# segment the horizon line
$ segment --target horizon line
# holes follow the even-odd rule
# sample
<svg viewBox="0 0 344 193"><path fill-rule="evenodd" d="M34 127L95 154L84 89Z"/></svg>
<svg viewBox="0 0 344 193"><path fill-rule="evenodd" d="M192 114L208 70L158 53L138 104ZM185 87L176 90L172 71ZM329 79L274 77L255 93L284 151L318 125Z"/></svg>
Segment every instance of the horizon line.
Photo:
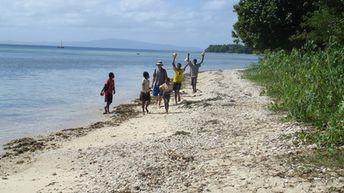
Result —
<svg viewBox="0 0 344 193"><path fill-rule="evenodd" d="M142 51L151 51L164 52L169 51L173 52L178 51L189 51L191 50L180 49L176 50L172 49L165 49L163 48L159 50L158 49L140 48L127 48L111 47L107 47L89 46L80 46L62 45L65 47L62 49L75 48L91 49L108 50L120 50L137 51L141 50ZM58 48L58 45L45 45L37 43L31 42L33 44L23 42L11 43L5 43L1 41L0 42L0 46L26 46L37 47L41 47ZM190 51L202 51L205 49L199 48L195 48ZM50 42L46 42L47 44ZM12 41L15 42L17 41Z"/></svg>

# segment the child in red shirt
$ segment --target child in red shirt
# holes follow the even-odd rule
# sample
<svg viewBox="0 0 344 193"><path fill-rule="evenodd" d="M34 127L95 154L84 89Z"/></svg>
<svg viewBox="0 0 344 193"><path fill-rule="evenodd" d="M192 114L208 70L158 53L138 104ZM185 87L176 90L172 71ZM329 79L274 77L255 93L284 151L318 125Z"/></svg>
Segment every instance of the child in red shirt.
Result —
<svg viewBox="0 0 344 193"><path fill-rule="evenodd" d="M106 82L102 90L101 91L100 95L105 97L106 106L104 107L105 111L104 114L106 114L110 113L109 109L111 102L112 104L113 98L113 94L115 94L115 84L114 77L115 79L114 73L110 72L109 74L109 78Z"/></svg>

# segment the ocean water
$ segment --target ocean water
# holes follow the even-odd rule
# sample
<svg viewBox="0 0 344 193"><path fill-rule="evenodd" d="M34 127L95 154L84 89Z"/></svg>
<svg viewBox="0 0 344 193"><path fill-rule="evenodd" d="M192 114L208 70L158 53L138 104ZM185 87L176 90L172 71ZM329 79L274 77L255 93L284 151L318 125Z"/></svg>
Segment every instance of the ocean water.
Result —
<svg viewBox="0 0 344 193"><path fill-rule="evenodd" d="M171 52L167 51L132 50L87 48L69 48L59 49L55 47L39 46L24 46L0 45L0 145L12 139L27 136L34 136L65 128L83 126L104 119L103 113L104 99L98 95L110 71L115 72L116 92L113 105L129 102L138 97L142 78L142 71L148 71L152 75L157 60L162 60L169 76L172 77ZM219 54L207 53L204 63L200 70L210 70L244 68L258 60L256 55L236 54ZM177 62L184 64L185 52L178 52ZM191 58L200 58L199 53L191 53Z"/></svg>

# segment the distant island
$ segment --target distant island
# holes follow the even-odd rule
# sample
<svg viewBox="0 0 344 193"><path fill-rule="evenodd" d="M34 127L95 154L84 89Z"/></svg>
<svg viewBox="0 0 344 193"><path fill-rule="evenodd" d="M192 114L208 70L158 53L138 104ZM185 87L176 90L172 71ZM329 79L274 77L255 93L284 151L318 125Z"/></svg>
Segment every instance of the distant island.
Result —
<svg viewBox="0 0 344 193"><path fill-rule="evenodd" d="M102 40L79 41L63 41L63 46L61 42L32 42L10 41L0 41L0 44L13 45L27 45L50 46L54 46L73 47L83 47L104 48L127 49L138 49L157 50L180 51L201 51L202 49L201 48L184 46L166 44L152 43L148 42L131 40L119 39L100 39Z"/></svg>
<svg viewBox="0 0 344 193"><path fill-rule="evenodd" d="M245 46L238 44L225 44L223 45L211 45L204 51L208 52L223 53L241 53L252 54L252 50L248 48Z"/></svg>

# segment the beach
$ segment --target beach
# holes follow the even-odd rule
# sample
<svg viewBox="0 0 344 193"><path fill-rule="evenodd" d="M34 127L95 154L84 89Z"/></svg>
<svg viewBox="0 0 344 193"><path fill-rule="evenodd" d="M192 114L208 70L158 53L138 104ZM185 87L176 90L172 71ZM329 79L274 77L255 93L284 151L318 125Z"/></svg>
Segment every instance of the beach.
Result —
<svg viewBox="0 0 344 193"><path fill-rule="evenodd" d="M13 139L49 133L67 128L84 126L101 120L102 116L104 99L99 94L110 72L115 73L116 90L119 94L115 95L113 106L128 103L138 97L142 79L142 72L147 71L152 76L157 60L162 60L169 76L173 76L171 51L165 51L112 49L69 47L62 49L56 49L56 47L42 46L0 45L0 126L0 146ZM241 54L222 54L208 53L201 70L211 70L241 68L246 68L249 64L258 62L257 55ZM184 64L185 52L178 52L177 62ZM191 52L191 57L200 58L199 52Z"/></svg>
<svg viewBox="0 0 344 193"><path fill-rule="evenodd" d="M0 159L0 190L5 193L24 192L74 192L117 192L121 193L138 192L277 192L344 192L344 178L335 171L325 168L307 167L303 164L291 161L293 157L314 149L313 145L295 143L296 139L292 134L307 128L298 123L282 121L286 114L270 111L268 107L272 102L271 98L261 95L263 88L243 78L240 70L218 70L199 73L198 92L193 95L187 78L184 83L185 87L182 91L182 102L176 106L172 96L169 114L164 113L164 108L157 108L154 104L149 107L151 113L143 115L137 102L121 105L115 109L113 114L109 115L107 121L95 123L85 127L69 129L45 136L17 141L9 146L8 152Z"/></svg>

